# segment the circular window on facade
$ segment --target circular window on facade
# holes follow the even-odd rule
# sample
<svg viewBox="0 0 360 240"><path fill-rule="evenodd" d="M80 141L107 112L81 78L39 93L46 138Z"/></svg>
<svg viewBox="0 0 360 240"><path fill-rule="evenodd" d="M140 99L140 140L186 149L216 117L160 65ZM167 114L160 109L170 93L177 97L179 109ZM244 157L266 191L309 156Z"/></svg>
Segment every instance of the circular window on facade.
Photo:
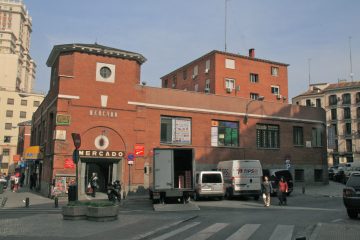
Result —
<svg viewBox="0 0 360 240"><path fill-rule="evenodd" d="M101 135L95 138L95 147L100 150L105 150L109 145L109 139L105 136L103 135Z"/></svg>
<svg viewBox="0 0 360 240"><path fill-rule="evenodd" d="M103 66L105 67L101 67L100 72L101 77L105 78L109 78L111 75L111 69L109 67Z"/></svg>

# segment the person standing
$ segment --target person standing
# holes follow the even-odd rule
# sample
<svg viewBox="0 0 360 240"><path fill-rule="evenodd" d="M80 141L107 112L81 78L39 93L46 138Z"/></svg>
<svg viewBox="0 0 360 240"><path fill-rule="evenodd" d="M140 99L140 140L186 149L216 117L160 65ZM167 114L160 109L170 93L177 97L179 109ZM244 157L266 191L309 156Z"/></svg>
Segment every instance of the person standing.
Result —
<svg viewBox="0 0 360 240"><path fill-rule="evenodd" d="M279 205L287 205L287 199L288 185L284 178L285 177L281 177L281 180L280 178L278 189Z"/></svg>
<svg viewBox="0 0 360 240"><path fill-rule="evenodd" d="M98 187L98 178L96 173L94 172L93 171L92 176L90 180L90 182L92 190L92 197L95 197L96 195L96 190Z"/></svg>
<svg viewBox="0 0 360 240"><path fill-rule="evenodd" d="M264 180L262 184L262 189L264 205L265 207L269 207L270 205L270 195L272 191L271 181L270 183L268 180L268 176L266 176L265 175Z"/></svg>

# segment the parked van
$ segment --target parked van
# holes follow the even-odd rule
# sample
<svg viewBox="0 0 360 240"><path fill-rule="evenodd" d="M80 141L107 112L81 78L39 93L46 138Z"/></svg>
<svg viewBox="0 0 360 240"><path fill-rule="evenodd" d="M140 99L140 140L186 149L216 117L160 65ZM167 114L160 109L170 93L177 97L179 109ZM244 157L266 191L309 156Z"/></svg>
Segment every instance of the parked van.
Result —
<svg viewBox="0 0 360 240"><path fill-rule="evenodd" d="M230 160L226 161L222 161L218 163L217 169L223 173L224 180L225 186L225 197L229 198L229 199L235 196L251 196L258 200L261 194L262 172L262 168L261 164L259 160Z"/></svg>
<svg viewBox="0 0 360 240"><path fill-rule="evenodd" d="M223 175L221 171L199 171L201 172L196 172L195 179L195 189L194 200L196 201L200 199L201 198L219 198L221 201L223 198L225 193L224 188L224 182Z"/></svg>

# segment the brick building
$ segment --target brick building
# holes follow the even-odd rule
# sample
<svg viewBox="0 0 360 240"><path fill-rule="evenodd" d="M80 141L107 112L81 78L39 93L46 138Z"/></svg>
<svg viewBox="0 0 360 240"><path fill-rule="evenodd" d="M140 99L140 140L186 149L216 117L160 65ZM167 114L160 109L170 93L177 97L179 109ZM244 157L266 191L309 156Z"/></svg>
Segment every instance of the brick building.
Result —
<svg viewBox="0 0 360 240"><path fill-rule="evenodd" d="M243 98L257 99L259 96L263 96L267 101L280 102L288 103L288 75L287 70L288 64L256 58L254 49L249 49L249 56L246 56L224 52L214 50L195 60L167 74L161 78L163 88L169 88L208 93L227 96L235 96Z"/></svg>
<svg viewBox="0 0 360 240"><path fill-rule="evenodd" d="M79 174L79 194L83 195L92 172L97 172L100 179L100 191L104 191L106 183L120 178L126 190L134 191L147 188L154 148L193 148L197 170L214 169L220 160L237 159L260 159L264 168L284 168L285 160L290 160L291 168L298 181L315 182L327 182L327 175L325 130L325 114L324 110L267 101L258 101L245 98L218 95L164 88L147 87L140 84L140 66L146 59L139 54L94 44L67 44L54 46L46 64L52 69L49 93L33 117L32 145L44 146L44 157L40 161L42 170L40 176L41 191L45 194L49 193L51 183L60 188L66 188L66 184L74 178L75 172L72 162L72 153L75 148L70 133L80 133L82 140L80 149ZM125 157L130 153L134 153L136 148L141 153L135 158L134 165L129 165ZM246 115L247 123L243 122ZM309 144L312 140L316 145Z"/></svg>

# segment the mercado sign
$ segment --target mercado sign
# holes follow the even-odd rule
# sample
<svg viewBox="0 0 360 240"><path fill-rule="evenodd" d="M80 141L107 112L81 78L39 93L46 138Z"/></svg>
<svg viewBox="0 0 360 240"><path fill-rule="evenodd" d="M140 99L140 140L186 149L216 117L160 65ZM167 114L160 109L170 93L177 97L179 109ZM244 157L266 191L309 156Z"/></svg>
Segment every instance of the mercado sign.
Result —
<svg viewBox="0 0 360 240"><path fill-rule="evenodd" d="M121 158L123 157L125 153L122 151L112 151L94 150L79 150L79 156L82 157L90 157L107 158Z"/></svg>

